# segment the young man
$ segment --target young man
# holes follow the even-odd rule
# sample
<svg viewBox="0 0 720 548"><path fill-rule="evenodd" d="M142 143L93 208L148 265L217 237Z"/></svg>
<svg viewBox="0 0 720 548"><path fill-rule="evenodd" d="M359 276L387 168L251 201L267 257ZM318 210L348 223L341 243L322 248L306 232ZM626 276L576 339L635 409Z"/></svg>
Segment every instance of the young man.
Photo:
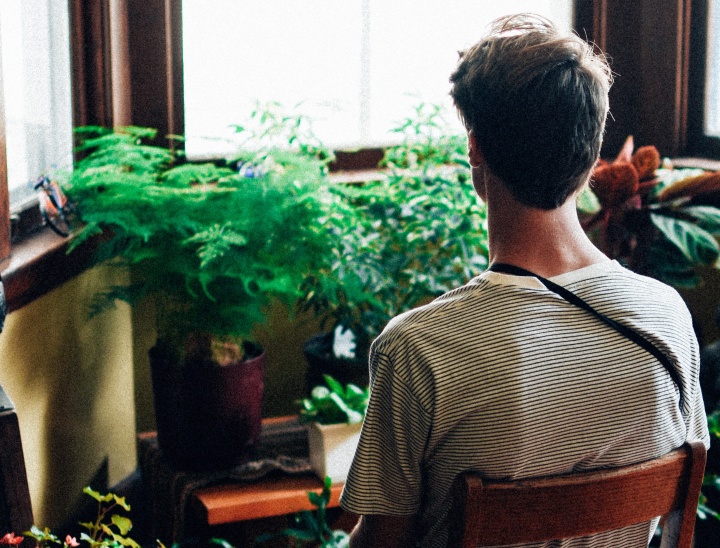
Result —
<svg viewBox="0 0 720 548"><path fill-rule="evenodd" d="M468 130L470 164L475 191L487 203L491 265L512 264L564 286L610 318L637 331L670 359L676 378L646 349L548 288L537 277L490 270L429 304L393 319L373 345L370 358L371 399L358 450L340 502L344 508L362 517L351 538L351 547L446 546L450 487L458 473L472 468L491 478L523 478L624 465L658 457L692 438L710 444L698 381L698 348L688 310L676 291L658 281L634 274L609 259L588 240L576 215L576 197L598 159L607 111L611 74L604 60L576 35L561 36L547 20L531 16L516 16L496 21L485 38L462 54L451 80L453 100ZM656 524L645 523L590 538L567 540L551 546L646 547Z"/></svg>

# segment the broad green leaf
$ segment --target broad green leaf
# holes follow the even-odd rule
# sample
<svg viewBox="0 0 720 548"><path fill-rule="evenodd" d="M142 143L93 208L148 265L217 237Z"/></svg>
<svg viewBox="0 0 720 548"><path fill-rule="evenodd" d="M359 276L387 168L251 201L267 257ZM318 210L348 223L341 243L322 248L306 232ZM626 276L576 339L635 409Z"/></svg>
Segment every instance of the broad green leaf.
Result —
<svg viewBox="0 0 720 548"><path fill-rule="evenodd" d="M652 276L677 288L692 288L697 286L701 279L696 272L696 263L689 259L683 254L678 252L677 247L668 240L663 238L655 242L648 253L647 264Z"/></svg>
<svg viewBox="0 0 720 548"><path fill-rule="evenodd" d="M131 509L130 505L127 503L125 497L121 497L117 495L113 494L113 499L115 502L117 504L127 511L130 511Z"/></svg>
<svg viewBox="0 0 720 548"><path fill-rule="evenodd" d="M216 544L222 547L223 548L234 548L234 546L224 539L220 538L214 538L211 538L209 542L212 544Z"/></svg>
<svg viewBox="0 0 720 548"><path fill-rule="evenodd" d="M308 498L311 503L312 504L317 507L321 506L323 504L323 500L320 494L317 493L313 491L309 491L311 492L308 492Z"/></svg>
<svg viewBox="0 0 720 548"><path fill-rule="evenodd" d="M345 390L340 382L339 382L331 376L327 374L323 375L325 381L329 387L332 392L338 395L342 398L346 397L345 396Z"/></svg>
<svg viewBox="0 0 720 548"><path fill-rule="evenodd" d="M128 518L117 514L113 514L111 518L112 523L117 526L119 530L122 535L126 535L130 531L132 527L132 521Z"/></svg>
<svg viewBox="0 0 720 548"><path fill-rule="evenodd" d="M357 424L363 422L363 415L360 413L350 408L345 402L338 394L333 392L330 397L341 410L346 414L347 418L347 422L350 424Z"/></svg>
<svg viewBox="0 0 720 548"><path fill-rule="evenodd" d="M131 538L116 534L112 534L113 541L119 545L124 546L131 548L140 548L139 544L132 539Z"/></svg>
<svg viewBox="0 0 720 548"><path fill-rule="evenodd" d="M688 259L696 263L710 265L716 262L720 253L720 247L713 235L695 224L668 216L651 213L650 216L653 223Z"/></svg>
<svg viewBox="0 0 720 548"><path fill-rule="evenodd" d="M585 185L578 195L577 200L577 209L583 213L592 214L597 212L601 209L600 203L597 197L587 185Z"/></svg>
<svg viewBox="0 0 720 548"><path fill-rule="evenodd" d="M690 215L696 218L701 226L710 232L716 235L720 233L720 209L712 206L690 206L682 209L682 212Z"/></svg>
<svg viewBox="0 0 720 548"><path fill-rule="evenodd" d="M84 493L90 496L99 502L110 502L113 498L113 494L101 495L98 491L94 491L91 487L87 486L83 489L83 493Z"/></svg>
<svg viewBox="0 0 720 548"><path fill-rule="evenodd" d="M356 385L351 383L349 383L346 387L346 391L350 396L350 392L351 393L355 395L361 396L365 395L365 391Z"/></svg>

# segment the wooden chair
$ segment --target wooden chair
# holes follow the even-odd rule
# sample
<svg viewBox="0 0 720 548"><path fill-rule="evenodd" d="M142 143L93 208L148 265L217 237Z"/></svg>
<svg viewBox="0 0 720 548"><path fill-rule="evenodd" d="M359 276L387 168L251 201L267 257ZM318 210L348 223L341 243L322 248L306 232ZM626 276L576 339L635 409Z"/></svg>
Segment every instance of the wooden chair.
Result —
<svg viewBox="0 0 720 548"><path fill-rule="evenodd" d="M9 532L21 535L30 528L33 523L33 517L25 464L21 441L18 421L14 405L0 385L0 537Z"/></svg>
<svg viewBox="0 0 720 548"><path fill-rule="evenodd" d="M689 548L692 542L696 510L705 467L706 450L702 442L691 442L655 460L618 468L516 481L486 481L472 471L460 475L453 487L454 505L451 515L449 547L473 548L483 546L538 542L589 535L621 528L660 516L664 518L661 548Z"/></svg>

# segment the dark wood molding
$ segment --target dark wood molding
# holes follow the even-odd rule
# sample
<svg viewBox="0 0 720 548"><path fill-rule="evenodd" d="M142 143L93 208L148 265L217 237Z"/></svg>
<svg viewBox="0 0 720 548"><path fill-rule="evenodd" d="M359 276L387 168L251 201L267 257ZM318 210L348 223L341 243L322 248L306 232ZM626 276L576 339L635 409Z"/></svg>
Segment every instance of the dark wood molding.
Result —
<svg viewBox="0 0 720 548"><path fill-rule="evenodd" d="M607 40L607 0L576 0L574 4L574 28L578 35L594 45L601 51L605 51Z"/></svg>
<svg viewBox="0 0 720 548"><path fill-rule="evenodd" d="M94 240L82 245L68 255L69 239L58 235L48 228L43 228L13 244L11 256L0 262L0 271L5 291L8 313L19 309L73 278L87 268L96 245Z"/></svg>
<svg viewBox="0 0 720 548"><path fill-rule="evenodd" d="M128 0L127 6L131 91L131 116L133 124L158 129L158 139L163 141L166 135L180 135L184 133L184 106L182 60L182 23L181 2L169 0Z"/></svg>
<svg viewBox="0 0 720 548"><path fill-rule="evenodd" d="M687 149L687 153L698 156L706 156L714 158L720 158L720 138L706 135L705 130L705 110L706 82L707 69L706 65L708 32L708 0L692 0L692 7L693 16L691 20L690 37L690 56L689 65L690 69L688 89Z"/></svg>
<svg viewBox="0 0 720 548"><path fill-rule="evenodd" d="M669 156L683 154L686 148L687 128L690 31L690 0L661 0L653 1L643 0L642 24L639 30L642 37L641 72L641 94L638 106L638 130L636 136L639 144L655 144L662 154Z"/></svg>
<svg viewBox="0 0 720 548"><path fill-rule="evenodd" d="M108 127L113 127L112 81L110 60L111 56L110 12L109 0L70 0L70 32L72 65L73 117L74 126L97 125Z"/></svg>
<svg viewBox="0 0 720 548"><path fill-rule="evenodd" d="M640 0L634 3L621 0L578 0L576 10L576 25L590 26L588 37L608 55L615 79L610 95L611 114L608 120L602 156L610 157L617 153L628 135L634 135L637 145L654 144L663 155L671 156L685 153L687 146L687 135L689 88L691 0Z"/></svg>
<svg viewBox="0 0 720 548"><path fill-rule="evenodd" d="M5 119L4 108L0 108L0 259L7 257L10 253L10 244L11 234L8 179L5 129ZM2 69L2 62L0 58L0 107L4 105Z"/></svg>

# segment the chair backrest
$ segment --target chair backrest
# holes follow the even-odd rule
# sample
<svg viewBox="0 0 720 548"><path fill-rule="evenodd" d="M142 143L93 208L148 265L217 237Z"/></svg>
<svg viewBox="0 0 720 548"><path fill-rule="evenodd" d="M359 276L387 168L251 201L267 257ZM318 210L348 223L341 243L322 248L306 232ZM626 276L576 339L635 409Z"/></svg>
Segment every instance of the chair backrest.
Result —
<svg viewBox="0 0 720 548"><path fill-rule="evenodd" d="M0 536L10 532L20 535L31 527L33 523L33 516L24 457L22 448L18 421L14 405L0 385Z"/></svg>
<svg viewBox="0 0 720 548"><path fill-rule="evenodd" d="M466 472L460 475L453 487L453 505L448 547L473 547L549 541L595 534L621 528L664 516L661 548L690 548L694 529L696 510L705 467L706 450L702 442L691 442L659 458L625 467L514 481L486 481L474 472Z"/></svg>

